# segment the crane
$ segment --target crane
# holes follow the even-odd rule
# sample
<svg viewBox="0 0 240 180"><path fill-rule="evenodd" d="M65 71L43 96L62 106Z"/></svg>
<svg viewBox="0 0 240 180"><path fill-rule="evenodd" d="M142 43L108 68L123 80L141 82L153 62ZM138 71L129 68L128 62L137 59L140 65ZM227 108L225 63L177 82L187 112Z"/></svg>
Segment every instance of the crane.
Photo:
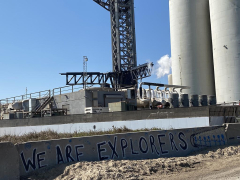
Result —
<svg viewBox="0 0 240 180"><path fill-rule="evenodd" d="M88 72L87 76L83 76L83 72L76 72L60 73L66 76L66 85L81 85L89 81L88 84L104 84L110 80L112 87L116 89L123 87L132 87L136 85L138 79L140 79L151 76L151 74L153 63L148 64L148 63L142 64L144 65L137 66L136 51L135 29L134 8L134 0L92 0L95 2L106 10L110 12L111 22L111 28L112 50L112 72L107 73L93 72Z"/></svg>

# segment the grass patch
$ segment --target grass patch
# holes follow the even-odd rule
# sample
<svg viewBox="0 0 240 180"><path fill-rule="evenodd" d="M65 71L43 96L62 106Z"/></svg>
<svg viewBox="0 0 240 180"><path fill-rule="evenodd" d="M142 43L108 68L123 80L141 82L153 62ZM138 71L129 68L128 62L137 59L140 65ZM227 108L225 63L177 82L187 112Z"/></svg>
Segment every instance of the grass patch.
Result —
<svg viewBox="0 0 240 180"><path fill-rule="evenodd" d="M35 132L33 132L23 135L19 136L15 135L14 136L10 135L7 135L0 137L0 142L12 142L13 144L26 142L33 141L37 141L55 139L70 138L77 137L92 136L99 135L112 134L121 133L136 132L145 131L162 130L159 128L155 128L147 129L147 128L135 130L128 129L126 126L119 128L117 128L113 126L112 128L106 131L94 131L84 132L64 133L58 133L54 131L50 130L46 131L43 131L39 133Z"/></svg>

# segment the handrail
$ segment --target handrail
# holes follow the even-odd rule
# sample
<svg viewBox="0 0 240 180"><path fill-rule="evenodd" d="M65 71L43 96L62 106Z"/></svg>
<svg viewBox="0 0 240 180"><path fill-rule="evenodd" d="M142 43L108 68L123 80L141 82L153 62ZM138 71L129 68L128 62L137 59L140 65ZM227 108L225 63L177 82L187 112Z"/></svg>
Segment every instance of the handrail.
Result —
<svg viewBox="0 0 240 180"><path fill-rule="evenodd" d="M81 89L80 87L76 87L80 85L72 85L70 86L65 86L57 88L55 88L51 90L47 90L31 93L18 96L2 99L0 99L0 104L7 104L21 101L26 100L32 98L44 98L48 96L50 96L61 95L63 91L64 92L75 92L77 90ZM65 89L68 88L70 89ZM60 91L55 91L58 90Z"/></svg>

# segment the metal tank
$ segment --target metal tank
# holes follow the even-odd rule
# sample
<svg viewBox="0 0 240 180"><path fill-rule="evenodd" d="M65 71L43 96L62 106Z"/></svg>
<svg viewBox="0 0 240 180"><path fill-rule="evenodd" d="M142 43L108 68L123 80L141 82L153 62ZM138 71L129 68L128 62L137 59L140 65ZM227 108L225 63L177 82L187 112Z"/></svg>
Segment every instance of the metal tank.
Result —
<svg viewBox="0 0 240 180"><path fill-rule="evenodd" d="M179 106L179 94L177 93L172 93L170 96L170 98L168 98L169 103L171 104L171 108L178 108Z"/></svg>
<svg viewBox="0 0 240 180"><path fill-rule="evenodd" d="M216 96L210 95L212 96L208 96L208 105L216 105Z"/></svg>
<svg viewBox="0 0 240 180"><path fill-rule="evenodd" d="M199 106L199 102L198 95L191 95L190 100L190 106L193 107L198 107Z"/></svg>
<svg viewBox="0 0 240 180"><path fill-rule="evenodd" d="M199 95L199 105L202 106L208 106L208 96L206 95Z"/></svg>
<svg viewBox="0 0 240 180"><path fill-rule="evenodd" d="M210 13L212 33L213 52L214 60L215 82L217 103L229 102L236 101L240 100L240 87L239 83L240 77L240 0L209 0L210 6Z"/></svg>
<svg viewBox="0 0 240 180"><path fill-rule="evenodd" d="M172 74L169 74L168 77L168 85L173 85L172 80Z"/></svg>
<svg viewBox="0 0 240 180"><path fill-rule="evenodd" d="M168 77L168 85L173 85L172 80L172 74L169 74ZM172 89L174 88L169 88L170 91L174 90Z"/></svg>
<svg viewBox="0 0 240 180"><path fill-rule="evenodd" d="M170 22L171 44L172 68L172 83L175 85L180 85L189 86L192 88L183 90L183 93L192 94L200 94L215 95L214 77L213 66L213 60L211 38L210 16L209 13L209 0L169 0L170 14Z"/></svg>
<svg viewBox="0 0 240 180"><path fill-rule="evenodd" d="M189 98L188 94L181 94L179 99L180 105L180 107L189 107Z"/></svg>

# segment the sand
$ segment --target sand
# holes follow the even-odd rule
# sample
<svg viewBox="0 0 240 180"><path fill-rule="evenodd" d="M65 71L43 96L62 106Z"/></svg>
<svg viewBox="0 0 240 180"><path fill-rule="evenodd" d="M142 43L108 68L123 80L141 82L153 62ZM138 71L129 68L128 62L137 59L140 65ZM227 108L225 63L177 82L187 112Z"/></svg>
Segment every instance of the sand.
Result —
<svg viewBox="0 0 240 180"><path fill-rule="evenodd" d="M38 179L72 180L85 180L118 179L174 179L224 179L240 179L240 146L230 146L228 147L221 147L209 149L202 151L196 152L190 156L186 157L162 158L147 160L129 160L115 161L113 160L97 162L80 162L73 164L68 164L57 166L52 168L39 171L27 177L21 178L23 179L40 180Z"/></svg>

